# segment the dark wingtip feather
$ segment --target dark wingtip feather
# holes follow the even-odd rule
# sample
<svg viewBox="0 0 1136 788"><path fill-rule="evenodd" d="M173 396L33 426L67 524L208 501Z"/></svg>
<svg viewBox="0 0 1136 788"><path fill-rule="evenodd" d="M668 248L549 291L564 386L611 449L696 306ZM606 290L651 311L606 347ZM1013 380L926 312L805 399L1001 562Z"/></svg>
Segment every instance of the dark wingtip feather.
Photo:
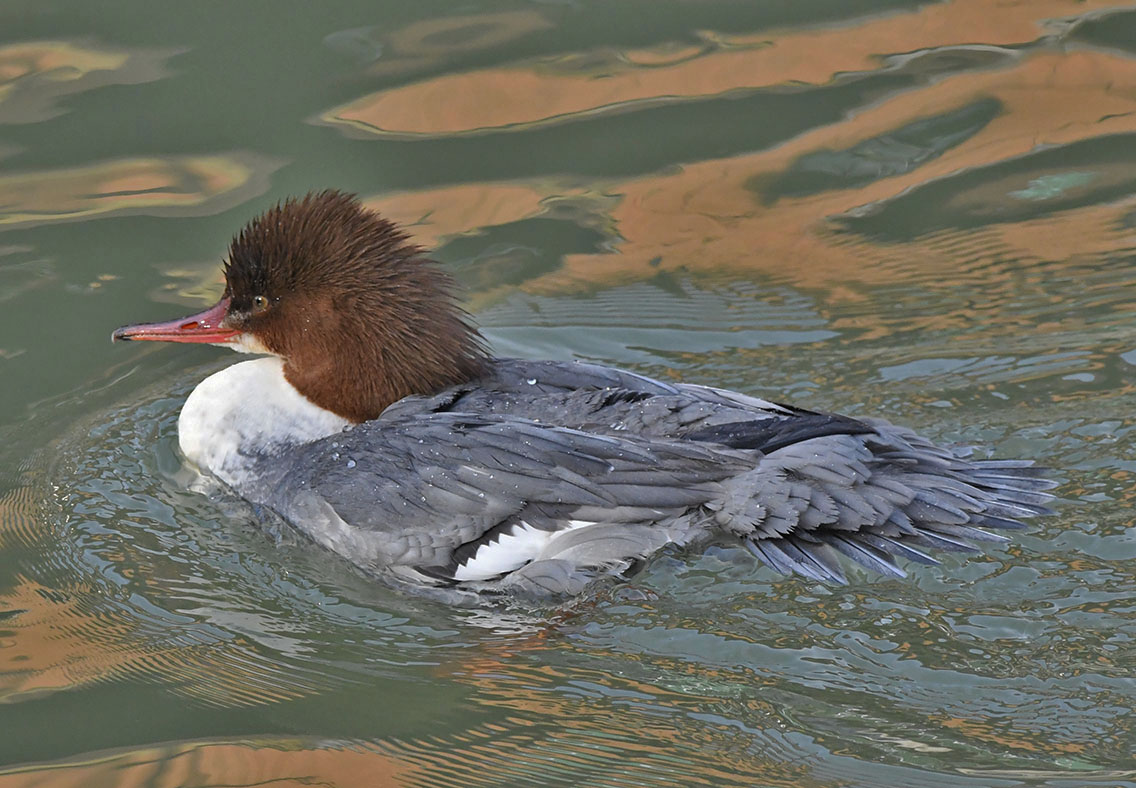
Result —
<svg viewBox="0 0 1136 788"><path fill-rule="evenodd" d="M879 550L898 556L906 558L920 564L933 566L942 563L933 557L904 543L899 539L871 533L864 533L859 536L860 540Z"/></svg>
<svg viewBox="0 0 1136 788"><path fill-rule="evenodd" d="M814 578L824 581L829 581L839 584L846 584L847 580L836 562L826 554L827 546L822 542L810 542L791 536L782 543L782 549L800 564L812 569Z"/></svg>
<svg viewBox="0 0 1136 788"><path fill-rule="evenodd" d="M787 576L798 574L807 578L823 582L829 582L840 585L846 585L847 581L842 572L829 562L820 559L786 540L759 540L745 541L746 548L761 561L778 573Z"/></svg>
<svg viewBox="0 0 1136 788"><path fill-rule="evenodd" d="M903 578L908 575L904 570L897 566L889 555L859 540L857 534L845 534L834 533L830 542L833 547L855 562L873 571L898 578Z"/></svg>
<svg viewBox="0 0 1136 788"><path fill-rule="evenodd" d="M782 575L789 576L796 572L794 564L777 545L774 540L746 540L743 545L756 557L772 569Z"/></svg>

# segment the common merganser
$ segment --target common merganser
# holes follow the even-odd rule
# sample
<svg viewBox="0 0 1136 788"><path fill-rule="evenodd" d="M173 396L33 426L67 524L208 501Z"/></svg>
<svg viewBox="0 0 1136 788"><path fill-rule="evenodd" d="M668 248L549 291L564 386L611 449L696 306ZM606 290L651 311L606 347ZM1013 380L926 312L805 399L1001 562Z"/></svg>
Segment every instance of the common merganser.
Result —
<svg viewBox="0 0 1136 788"><path fill-rule="evenodd" d="M591 364L494 358L454 298L452 281L404 232L345 193L326 191L283 202L248 224L233 240L224 269L226 289L216 306L180 320L119 328L112 339L210 343L268 357L235 364L204 379L189 396L178 419L179 445L186 458L250 501L274 510L299 531L374 575L403 586L553 597L581 594L593 580L627 575L664 546L738 542L775 571L840 584L847 582L836 553L884 575L905 576L895 557L935 565L923 548L975 553L973 542L1006 542L988 529L1022 529L1021 518L1047 513L1052 483L1028 460L973 460L884 421L824 414L703 385L663 382L626 371Z"/></svg>

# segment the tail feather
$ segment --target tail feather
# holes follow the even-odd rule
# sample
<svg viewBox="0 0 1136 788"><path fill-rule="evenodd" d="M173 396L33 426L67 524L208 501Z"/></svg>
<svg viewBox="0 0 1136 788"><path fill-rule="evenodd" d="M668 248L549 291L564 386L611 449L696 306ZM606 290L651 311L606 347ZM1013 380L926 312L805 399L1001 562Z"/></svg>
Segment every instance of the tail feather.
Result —
<svg viewBox="0 0 1136 788"><path fill-rule="evenodd" d="M781 546L783 540L769 539L763 539L743 542L746 548L776 572L788 576L796 573L812 579L824 579L816 577L814 572L809 567L800 567L799 562L794 560L784 552Z"/></svg>
<svg viewBox="0 0 1136 788"><path fill-rule="evenodd" d="M886 553L863 542L859 539L842 534L834 534L831 543L834 548L855 562L880 574L901 578L906 577L906 572L896 565L892 557Z"/></svg>
<svg viewBox="0 0 1136 788"><path fill-rule="evenodd" d="M827 547L822 544L810 544L791 539L749 541L745 542L746 547L764 563L783 575L799 574L810 579L842 585L847 584L847 579L835 561L823 554Z"/></svg>
<svg viewBox="0 0 1136 788"><path fill-rule="evenodd" d="M830 548L822 542L812 542L799 538L791 538L786 541L786 546L792 548L799 556L799 560L812 566L823 579L839 584L846 584L847 580L838 563Z"/></svg>
<svg viewBox="0 0 1136 788"><path fill-rule="evenodd" d="M859 539L863 542L885 552L925 565L940 565L939 561L933 557L905 543L900 539L870 533L859 534Z"/></svg>
<svg viewBox="0 0 1136 788"><path fill-rule="evenodd" d="M766 456L755 472L748 494L762 503L765 518L744 535L752 553L776 571L830 582L845 583L832 551L872 571L894 577L906 576L896 560L903 559L929 566L940 563L924 550L960 553L979 553L976 543L998 544L1010 541L999 532L1025 529L1022 519L1049 514L1055 482L1046 476L1046 469L1024 460L972 460L936 446L904 430L877 425L878 431L868 436L846 433L820 436L806 450L802 443ZM816 488L840 505L838 516L819 518L788 510L809 496L779 494L788 480ZM765 526L770 522L796 522L797 527L772 529ZM859 443L858 452L849 449L852 441ZM837 485L841 477L852 481Z"/></svg>
<svg viewBox="0 0 1136 788"><path fill-rule="evenodd" d="M956 539L928 530L923 530L917 535L910 538L912 542L921 546L930 548L945 552L975 554L981 552L978 548L968 542Z"/></svg>
<svg viewBox="0 0 1136 788"><path fill-rule="evenodd" d="M1010 541L1007 537L970 526L947 523L933 523L926 527L937 535L966 540L994 543L1006 543Z"/></svg>
<svg viewBox="0 0 1136 788"><path fill-rule="evenodd" d="M1028 528L1028 525L1018 520L987 514L982 514L973 521L976 526L987 528L992 528L1002 530L1024 530Z"/></svg>

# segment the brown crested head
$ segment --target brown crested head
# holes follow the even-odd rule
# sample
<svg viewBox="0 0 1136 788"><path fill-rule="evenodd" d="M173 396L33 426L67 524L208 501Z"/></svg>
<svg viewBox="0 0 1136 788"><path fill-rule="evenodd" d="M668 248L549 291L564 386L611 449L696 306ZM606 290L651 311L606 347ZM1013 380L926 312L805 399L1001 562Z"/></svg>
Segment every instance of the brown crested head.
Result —
<svg viewBox="0 0 1136 788"><path fill-rule="evenodd" d="M249 223L232 241L225 269L227 308L224 326L241 331L255 350L266 350L284 358L286 379L305 397L324 408L356 422L375 418L390 404L410 394L426 394L478 376L487 360L483 339L453 299L454 282L394 224L361 205L356 197L336 191L326 191L283 202Z"/></svg>

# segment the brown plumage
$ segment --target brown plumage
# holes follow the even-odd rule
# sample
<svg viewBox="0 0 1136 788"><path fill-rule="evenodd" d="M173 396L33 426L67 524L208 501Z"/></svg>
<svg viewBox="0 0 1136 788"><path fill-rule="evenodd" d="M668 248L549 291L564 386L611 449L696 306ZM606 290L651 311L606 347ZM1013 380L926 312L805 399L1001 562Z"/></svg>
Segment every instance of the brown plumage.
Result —
<svg viewBox="0 0 1136 788"><path fill-rule="evenodd" d="M336 191L325 191L282 202L248 224L233 240L225 268L226 296L231 299L226 325L257 335L269 350L285 359L285 378L313 403L358 423L377 417L387 406L408 395L433 392L478 376L488 359L482 338L453 299L453 281L395 225L363 207L355 197Z"/></svg>

